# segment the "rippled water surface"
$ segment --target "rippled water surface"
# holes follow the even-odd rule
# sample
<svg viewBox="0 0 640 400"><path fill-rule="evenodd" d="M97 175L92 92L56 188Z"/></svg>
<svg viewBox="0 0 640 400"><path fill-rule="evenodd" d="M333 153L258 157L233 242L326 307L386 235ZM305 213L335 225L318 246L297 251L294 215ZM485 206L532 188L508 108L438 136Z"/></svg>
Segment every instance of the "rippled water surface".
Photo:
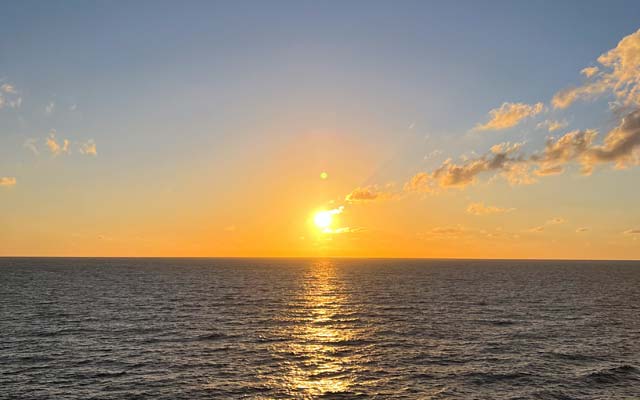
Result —
<svg viewBox="0 0 640 400"><path fill-rule="evenodd" d="M128 399L343 398L471 399L640 399L640 262L615 262L415 260L144 259L20 259L0 258L0 398Z"/></svg>

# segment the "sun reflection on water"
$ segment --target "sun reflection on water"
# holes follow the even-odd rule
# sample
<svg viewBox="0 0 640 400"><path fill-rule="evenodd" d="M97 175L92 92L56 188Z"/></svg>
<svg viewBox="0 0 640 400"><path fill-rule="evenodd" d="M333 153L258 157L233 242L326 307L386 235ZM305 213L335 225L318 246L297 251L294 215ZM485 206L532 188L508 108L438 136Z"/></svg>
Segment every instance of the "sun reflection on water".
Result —
<svg viewBox="0 0 640 400"><path fill-rule="evenodd" d="M303 283L304 288L297 300L298 304L292 304L291 324L287 327L289 340L282 344L284 348L277 348L278 353L284 353L292 359L287 362L286 376L281 377L280 384L287 388L288 392L297 396L313 397L330 393L346 393L352 384L355 365L353 355L343 347L357 338L358 332L349 325L348 295L336 275L335 267L330 261L317 264L305 274Z"/></svg>

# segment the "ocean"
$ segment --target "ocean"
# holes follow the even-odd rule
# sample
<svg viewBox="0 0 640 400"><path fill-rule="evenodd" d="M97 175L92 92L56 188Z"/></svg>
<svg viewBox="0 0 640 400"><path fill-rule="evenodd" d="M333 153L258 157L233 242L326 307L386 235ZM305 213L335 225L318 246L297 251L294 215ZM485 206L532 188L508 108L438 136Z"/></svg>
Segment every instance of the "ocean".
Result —
<svg viewBox="0 0 640 400"><path fill-rule="evenodd" d="M0 258L0 399L528 399L640 399L640 262L598 261L310 259Z"/></svg>

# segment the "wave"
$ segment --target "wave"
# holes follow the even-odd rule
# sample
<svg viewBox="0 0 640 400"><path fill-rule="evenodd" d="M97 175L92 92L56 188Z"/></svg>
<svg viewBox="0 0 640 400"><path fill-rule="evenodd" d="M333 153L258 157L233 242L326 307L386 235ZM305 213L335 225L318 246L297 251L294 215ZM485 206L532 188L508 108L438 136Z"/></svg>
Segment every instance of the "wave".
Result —
<svg viewBox="0 0 640 400"><path fill-rule="evenodd" d="M583 376L583 379L591 383L604 384L615 384L630 381L636 381L640 380L640 372L636 367L629 365L620 366L609 368L598 371L592 372Z"/></svg>

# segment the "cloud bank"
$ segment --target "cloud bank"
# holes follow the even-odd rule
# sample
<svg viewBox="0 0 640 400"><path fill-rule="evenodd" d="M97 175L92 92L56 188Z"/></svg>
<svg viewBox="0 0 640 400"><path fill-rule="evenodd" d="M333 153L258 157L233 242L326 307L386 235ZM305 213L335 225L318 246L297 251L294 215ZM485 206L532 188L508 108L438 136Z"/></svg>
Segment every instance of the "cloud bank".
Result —
<svg viewBox="0 0 640 400"><path fill-rule="evenodd" d="M596 129L573 130L558 137L549 137L542 149L527 154L523 149L523 144L506 142L492 146L485 154L457 161L450 158L431 171L422 171L415 174L404 183L399 192L373 186L354 189L347 197L347 201L353 202L397 198L411 192L434 193L449 189L462 189L477 182L484 175L490 178L503 178L512 185L529 184L536 182L540 178L564 173L570 164L578 165L582 174L589 176L598 165L611 165L615 170L640 165L640 30L620 40L617 46L598 57L598 66L585 67L581 72L587 80L583 85L558 91L550 102L555 109L566 108L578 99L589 99L607 93L613 94L626 113L621 113L616 126L602 136ZM545 110L545 104L503 103L501 107L489 111L489 121L473 128L480 131L505 129L515 126L523 120L541 113ZM561 130L569 124L564 120L546 120L536 125L551 132Z"/></svg>

